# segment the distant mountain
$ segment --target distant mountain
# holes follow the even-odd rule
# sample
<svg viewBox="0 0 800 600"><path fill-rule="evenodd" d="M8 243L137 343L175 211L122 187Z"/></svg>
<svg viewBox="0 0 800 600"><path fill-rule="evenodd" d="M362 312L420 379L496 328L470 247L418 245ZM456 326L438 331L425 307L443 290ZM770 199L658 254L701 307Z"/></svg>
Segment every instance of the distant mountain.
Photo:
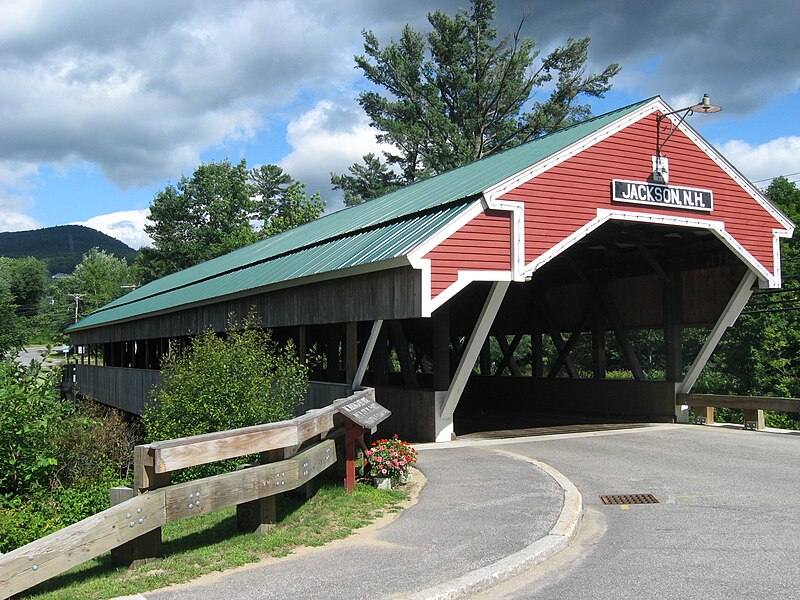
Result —
<svg viewBox="0 0 800 600"><path fill-rule="evenodd" d="M71 273L82 258L91 248L97 247L119 258L125 258L130 265L138 252L122 242L99 231L80 225L65 225L34 230L0 233L0 256L19 258L32 256L46 262L51 274L60 273Z"/></svg>

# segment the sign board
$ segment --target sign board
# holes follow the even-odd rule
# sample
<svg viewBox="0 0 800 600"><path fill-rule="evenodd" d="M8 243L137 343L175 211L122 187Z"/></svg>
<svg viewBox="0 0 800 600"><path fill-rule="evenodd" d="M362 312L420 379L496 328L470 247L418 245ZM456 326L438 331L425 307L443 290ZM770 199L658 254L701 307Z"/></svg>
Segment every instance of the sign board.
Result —
<svg viewBox="0 0 800 600"><path fill-rule="evenodd" d="M379 404L371 397L365 395L348 400L336 405L336 409L342 414L356 424L366 429L372 429L391 415L391 411Z"/></svg>
<svg viewBox="0 0 800 600"><path fill-rule="evenodd" d="M671 208L709 212L713 210L713 194L711 190L667 185L649 182L642 182L619 180L612 180L612 201Z"/></svg>

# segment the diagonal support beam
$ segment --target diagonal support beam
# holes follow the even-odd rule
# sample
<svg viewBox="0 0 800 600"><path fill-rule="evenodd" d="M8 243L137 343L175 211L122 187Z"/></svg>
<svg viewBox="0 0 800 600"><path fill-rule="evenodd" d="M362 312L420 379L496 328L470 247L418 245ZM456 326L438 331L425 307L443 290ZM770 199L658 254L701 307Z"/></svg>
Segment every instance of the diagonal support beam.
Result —
<svg viewBox="0 0 800 600"><path fill-rule="evenodd" d="M367 341L353 380L351 388L355 389L361 386L362 381L366 371L382 327L383 320L374 320L370 335Z"/></svg>
<svg viewBox="0 0 800 600"><path fill-rule="evenodd" d="M725 332L736 320L752 294L752 288L756 280L756 274L748 269L710 333L707 339L677 390L678 394L688 394L691 390L697 379L710 358L714 350Z"/></svg>
<svg viewBox="0 0 800 600"><path fill-rule="evenodd" d="M442 419L452 420L453 414L476 362L483 344L489 333L490 328L498 312L510 283L507 281L493 282L475 326L470 336L439 413Z"/></svg>
<svg viewBox="0 0 800 600"><path fill-rule="evenodd" d="M624 323L611 298L607 291L604 290L601 294L600 299L605 309L606 315L628 365L635 379L639 381L645 380L644 373L633 346L628 337L624 327Z"/></svg>
<svg viewBox="0 0 800 600"><path fill-rule="evenodd" d="M517 333L513 338L511 344L508 343L504 335L499 335L495 336L500 347L503 353L503 357L494 375L501 376L504 370L508 368L513 376L521 376L521 372L517 363L513 356L522 338L522 334Z"/></svg>
<svg viewBox="0 0 800 600"><path fill-rule="evenodd" d="M563 354L566 343L561 334L560 329L555 322L555 318L547 301L543 297L542 300L538 305L541 311L541 318L546 331L553 342L559 356ZM574 363L567 353L564 359L564 364L570 378L578 378L578 370Z"/></svg>
<svg viewBox="0 0 800 600"><path fill-rule="evenodd" d="M555 378L559 370L564 366L569 355L574 348L580 338L581 334L587 329L590 322L595 313L595 306L590 304L579 326L570 336L567 341L559 351L558 355L551 367L548 373L548 378Z"/></svg>

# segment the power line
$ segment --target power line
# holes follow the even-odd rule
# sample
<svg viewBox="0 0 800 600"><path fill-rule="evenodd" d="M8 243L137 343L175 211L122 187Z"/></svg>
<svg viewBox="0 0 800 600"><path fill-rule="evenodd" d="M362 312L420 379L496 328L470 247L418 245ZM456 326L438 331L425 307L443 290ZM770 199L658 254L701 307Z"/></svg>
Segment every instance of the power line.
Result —
<svg viewBox="0 0 800 600"><path fill-rule="evenodd" d="M797 173L792 173L783 175L779 175L772 177L770 177L753 181L751 182L754 183L758 183L775 179L779 177L782 177L787 178L795 176L800 175L800 172L795 172Z"/></svg>

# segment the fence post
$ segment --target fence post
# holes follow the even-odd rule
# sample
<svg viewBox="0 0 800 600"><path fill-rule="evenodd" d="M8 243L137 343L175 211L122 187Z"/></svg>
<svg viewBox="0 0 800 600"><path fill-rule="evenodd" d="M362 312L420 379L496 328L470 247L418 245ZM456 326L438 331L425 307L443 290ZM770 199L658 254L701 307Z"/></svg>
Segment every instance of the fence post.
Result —
<svg viewBox="0 0 800 600"><path fill-rule="evenodd" d="M266 534L277 522L277 494L236 505L237 529L243 533L249 533ZM293 446L260 453L259 464L265 464L282 461L291 458L297 451L298 446Z"/></svg>
<svg viewBox="0 0 800 600"><path fill-rule="evenodd" d="M110 492L112 506L148 491L170 485L170 473L155 473L152 458L149 453L149 446L143 445L134 447L134 483L133 488L112 488ZM162 529L160 527L118 547L111 552L113 563L119 565L133 567L159 559L162 555L161 540Z"/></svg>
<svg viewBox="0 0 800 600"><path fill-rule="evenodd" d="M754 422L757 430L761 430L765 428L764 410L758 409L744 409L744 425L746 429L749 422Z"/></svg>

